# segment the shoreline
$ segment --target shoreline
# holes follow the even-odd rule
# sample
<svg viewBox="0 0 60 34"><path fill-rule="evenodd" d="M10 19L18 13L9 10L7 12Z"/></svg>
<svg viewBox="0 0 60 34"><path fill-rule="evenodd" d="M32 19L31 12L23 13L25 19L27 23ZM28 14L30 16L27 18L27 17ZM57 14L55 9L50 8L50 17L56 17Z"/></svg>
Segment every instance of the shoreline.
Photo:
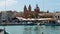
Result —
<svg viewBox="0 0 60 34"><path fill-rule="evenodd" d="M0 24L0 26L20 26L18 25L23 26L44 26L42 25L47 26L60 26L60 24L41 24L39 25L35 24Z"/></svg>

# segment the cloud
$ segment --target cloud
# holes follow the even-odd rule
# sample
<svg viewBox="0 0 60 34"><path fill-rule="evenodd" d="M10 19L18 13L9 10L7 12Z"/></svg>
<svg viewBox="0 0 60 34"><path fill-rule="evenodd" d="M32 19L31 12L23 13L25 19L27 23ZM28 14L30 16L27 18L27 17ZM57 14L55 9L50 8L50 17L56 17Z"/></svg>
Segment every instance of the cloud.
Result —
<svg viewBox="0 0 60 34"><path fill-rule="evenodd" d="M0 1L0 7L2 7L6 5L6 6L12 6L18 3L17 2L19 2L17 0L6 0L6 2L5 2L5 0L2 1ZM6 3L6 4L5 4Z"/></svg>

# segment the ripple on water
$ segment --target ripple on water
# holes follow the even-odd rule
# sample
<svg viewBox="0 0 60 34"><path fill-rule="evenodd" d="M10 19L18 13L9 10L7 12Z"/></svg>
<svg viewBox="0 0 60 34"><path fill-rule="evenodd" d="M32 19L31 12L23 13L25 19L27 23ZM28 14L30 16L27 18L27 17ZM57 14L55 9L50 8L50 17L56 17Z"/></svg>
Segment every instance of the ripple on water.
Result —
<svg viewBox="0 0 60 34"><path fill-rule="evenodd" d="M3 29L5 27L5 29L8 33L12 34L59 34L60 32L60 26L4 26L0 26L0 29ZM43 32L44 33L42 33L42 32Z"/></svg>

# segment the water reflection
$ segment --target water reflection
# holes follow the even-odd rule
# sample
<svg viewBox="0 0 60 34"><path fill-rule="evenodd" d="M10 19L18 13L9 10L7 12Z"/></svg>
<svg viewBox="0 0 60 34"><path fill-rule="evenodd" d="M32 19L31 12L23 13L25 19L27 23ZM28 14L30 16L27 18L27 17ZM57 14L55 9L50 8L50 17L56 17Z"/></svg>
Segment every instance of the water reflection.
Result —
<svg viewBox="0 0 60 34"><path fill-rule="evenodd" d="M60 31L60 27L58 26L25 26L24 29L24 34L58 34L58 31Z"/></svg>
<svg viewBox="0 0 60 34"><path fill-rule="evenodd" d="M7 32L10 34L59 34L60 32L60 26L5 26L6 33ZM0 28L3 28L1 25Z"/></svg>
<svg viewBox="0 0 60 34"><path fill-rule="evenodd" d="M38 26L37 25L34 29L34 30L36 34L40 34L40 27Z"/></svg>
<svg viewBox="0 0 60 34"><path fill-rule="evenodd" d="M24 34L42 34L44 33L40 32L40 26L34 26L36 27L30 26L25 26L24 30Z"/></svg>
<svg viewBox="0 0 60 34"><path fill-rule="evenodd" d="M32 27L26 26L25 26L24 30L24 34L32 34Z"/></svg>

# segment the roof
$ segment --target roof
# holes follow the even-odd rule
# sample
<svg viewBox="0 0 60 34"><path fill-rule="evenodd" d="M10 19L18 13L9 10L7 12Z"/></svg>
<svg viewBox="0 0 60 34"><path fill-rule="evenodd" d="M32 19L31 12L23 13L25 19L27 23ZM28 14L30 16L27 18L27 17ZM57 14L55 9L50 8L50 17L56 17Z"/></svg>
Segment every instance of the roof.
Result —
<svg viewBox="0 0 60 34"><path fill-rule="evenodd" d="M35 19L31 18L31 19L30 18L26 19L21 17L15 17L20 20L52 20L54 19L52 18L45 18Z"/></svg>

